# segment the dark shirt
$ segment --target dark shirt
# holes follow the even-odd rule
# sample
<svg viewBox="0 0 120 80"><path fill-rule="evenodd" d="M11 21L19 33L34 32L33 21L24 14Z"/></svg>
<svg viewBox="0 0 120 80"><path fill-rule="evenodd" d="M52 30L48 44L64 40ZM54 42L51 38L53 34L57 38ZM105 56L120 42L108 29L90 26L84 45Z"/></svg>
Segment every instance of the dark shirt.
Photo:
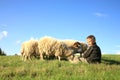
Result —
<svg viewBox="0 0 120 80"><path fill-rule="evenodd" d="M96 43L92 46L90 46L88 50L87 50L83 53L83 57L86 58L87 62L90 63L101 63L101 51L99 47L99 45L98 47Z"/></svg>

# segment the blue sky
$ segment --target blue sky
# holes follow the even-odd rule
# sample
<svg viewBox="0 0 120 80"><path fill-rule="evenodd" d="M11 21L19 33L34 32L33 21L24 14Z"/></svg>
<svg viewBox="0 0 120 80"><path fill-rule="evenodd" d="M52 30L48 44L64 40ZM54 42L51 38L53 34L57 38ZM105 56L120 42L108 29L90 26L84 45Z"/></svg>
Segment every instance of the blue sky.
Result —
<svg viewBox="0 0 120 80"><path fill-rule="evenodd" d="M75 39L81 41L86 42L86 37L91 34L95 35L97 40L97 43L100 47L103 54L105 53L110 54L120 54L120 26L120 0L0 0L0 46L7 54L8 55L13 55L17 53L20 53L20 49L21 43L32 38L39 39L44 36L49 36L54 37L60 39Z"/></svg>

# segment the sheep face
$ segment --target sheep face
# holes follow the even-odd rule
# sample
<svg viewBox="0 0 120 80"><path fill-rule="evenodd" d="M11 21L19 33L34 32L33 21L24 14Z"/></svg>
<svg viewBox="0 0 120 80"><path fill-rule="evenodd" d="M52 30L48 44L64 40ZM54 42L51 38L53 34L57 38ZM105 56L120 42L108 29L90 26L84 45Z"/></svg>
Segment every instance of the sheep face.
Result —
<svg viewBox="0 0 120 80"><path fill-rule="evenodd" d="M81 43L77 42L76 42L72 45L71 49L75 50L74 51L74 53L81 53L83 49L82 50L82 46Z"/></svg>

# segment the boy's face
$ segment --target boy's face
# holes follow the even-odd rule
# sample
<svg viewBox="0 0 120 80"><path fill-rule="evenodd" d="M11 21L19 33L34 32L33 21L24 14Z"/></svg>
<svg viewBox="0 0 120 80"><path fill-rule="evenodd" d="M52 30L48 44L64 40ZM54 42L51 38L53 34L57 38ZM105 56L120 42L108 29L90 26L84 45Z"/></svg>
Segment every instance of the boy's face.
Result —
<svg viewBox="0 0 120 80"><path fill-rule="evenodd" d="M92 46L95 42L96 41L90 38L87 38L87 42L89 46Z"/></svg>

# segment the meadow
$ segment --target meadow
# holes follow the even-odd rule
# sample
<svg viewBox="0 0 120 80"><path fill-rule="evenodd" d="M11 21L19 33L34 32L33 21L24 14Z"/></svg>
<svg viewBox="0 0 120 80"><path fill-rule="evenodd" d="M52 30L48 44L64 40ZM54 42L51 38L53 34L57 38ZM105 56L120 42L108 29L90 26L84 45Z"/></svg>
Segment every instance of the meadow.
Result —
<svg viewBox="0 0 120 80"><path fill-rule="evenodd" d="M100 64L87 64L79 62L80 63L74 64L67 61L61 60L63 61L53 60L48 60L42 61L38 59L34 59L31 61L25 61L25 62L21 60L20 56L0 56L0 80L119 80L120 78L120 55L102 55L102 63Z"/></svg>

